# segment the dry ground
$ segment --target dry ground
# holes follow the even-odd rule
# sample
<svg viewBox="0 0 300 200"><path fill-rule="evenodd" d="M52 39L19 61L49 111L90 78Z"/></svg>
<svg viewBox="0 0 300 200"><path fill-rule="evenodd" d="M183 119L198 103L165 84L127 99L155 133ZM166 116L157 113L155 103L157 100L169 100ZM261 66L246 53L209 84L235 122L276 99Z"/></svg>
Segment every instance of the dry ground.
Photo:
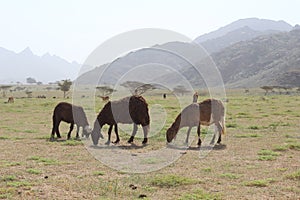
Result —
<svg viewBox="0 0 300 200"><path fill-rule="evenodd" d="M277 95L263 96L263 93L257 94L243 94L239 92L230 92L228 96L227 111L227 134L220 146L212 151L203 159L199 159L199 149L195 148L196 142L194 141L191 148L186 151L181 158L169 166L154 172L138 174L126 173L109 168L97 160L89 153L81 142L77 140L49 142L49 138L52 125L51 117L54 106L64 99L26 99L16 99L14 104L4 104L5 99L0 99L0 199L137 199L143 195L148 199L300 199L300 96L294 95ZM165 126L159 134L149 139L149 145L143 148L130 150L135 153L147 152L165 145L165 131L178 113L178 108L169 101L163 101L160 96L148 96L150 104L159 103L168 110L168 118ZM61 127L63 137L65 137L69 126L63 123ZM121 134L121 145L126 146L127 135ZM139 145L142 139L138 139L134 142ZM149 161L149 165L156 163ZM74 130L72 136L76 136Z"/></svg>

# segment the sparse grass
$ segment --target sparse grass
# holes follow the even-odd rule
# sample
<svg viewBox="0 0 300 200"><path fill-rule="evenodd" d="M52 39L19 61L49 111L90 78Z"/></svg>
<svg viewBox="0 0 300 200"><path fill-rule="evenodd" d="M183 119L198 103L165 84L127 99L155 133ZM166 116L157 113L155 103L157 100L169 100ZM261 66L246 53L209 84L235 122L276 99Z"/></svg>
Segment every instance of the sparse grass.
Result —
<svg viewBox="0 0 300 200"><path fill-rule="evenodd" d="M198 181L197 180L182 176L174 175L171 174L167 175L158 175L154 177L154 178L150 180L150 184L154 186L161 187L175 187L179 186L184 185L196 184Z"/></svg>
<svg viewBox="0 0 300 200"><path fill-rule="evenodd" d="M34 174L41 174L42 173L41 170L30 168L26 170L27 173Z"/></svg>
<svg viewBox="0 0 300 200"><path fill-rule="evenodd" d="M238 135L234 135L234 137L239 138L254 138L263 137L261 135L257 134L236 134Z"/></svg>
<svg viewBox="0 0 300 200"><path fill-rule="evenodd" d="M57 103L63 101L72 102L72 99L61 99L62 91L50 91L47 95L48 99L17 99L15 103L10 105L6 104L1 105L0 114L1 118L0 137L0 199L40 199L44 198L59 199L63 197L67 199L137 199L140 194L148 195L145 199L169 200L174 199L244 199L248 197L255 199L263 199L267 196L277 199L288 197L298 197L300 193L299 186L299 171L300 161L298 157L300 136L299 131L300 96L276 95L270 95L263 100L260 95L263 91L256 92L251 90L251 94L244 95L238 92L228 92L229 100L226 110L226 119L227 135L222 138L223 148L214 148L205 159L199 159L199 149L195 148L197 140L194 140L191 146L181 158L159 171L141 174L128 173L112 169L95 159L89 152L82 148L85 141L81 142L74 139L76 129L72 133L73 138L69 141L48 142L52 126L52 118L53 109ZM121 142L117 146L128 153L138 155L166 148L166 131L181 110L174 97L168 96L166 100L162 99L161 94L155 95L144 94L149 106L160 103L167 113L166 122L158 133L149 137L149 145L141 146L143 134L140 126L134 145L130 146L126 141L130 136L120 127ZM150 168L160 163L165 158L157 157L158 159L147 158L140 163ZM69 129L69 124L61 123L60 129L64 140ZM262 156L257 153L264 148L269 149L273 152L281 154L282 156L264 152ZM97 112L106 104L98 99L95 106ZM203 126L201 129L203 138L212 127ZM151 131L155 130L154 126L159 120L151 117ZM93 149L100 155L109 149L102 149L99 144L99 148ZM96 116L87 117L92 126ZM94 105L83 110L94 112ZM103 130L105 139L107 139L107 125ZM191 136L196 137L196 128L192 129ZM191 102L191 96L186 96L187 105ZM259 156L264 160L277 160L275 161L258 161ZM138 189L131 189L130 184L136 185ZM276 177L276 182L266 177ZM128 130L131 135L132 128L130 124ZM86 98L82 101L88 102L92 99ZM122 160L121 164L132 161ZM59 97L52 100L52 96ZM201 97L201 101L208 97ZM14 120L18 117L17 124ZM207 144L203 143L204 149Z"/></svg>
<svg viewBox="0 0 300 200"><path fill-rule="evenodd" d="M261 180L251 180L253 181L244 182L245 187L246 186L253 187L267 187L269 184L270 183L274 182L274 179L265 179Z"/></svg>
<svg viewBox="0 0 300 200"><path fill-rule="evenodd" d="M204 190L199 189L197 190L196 190L192 192L185 193L178 198L178 200L220 200L222 199L220 194L213 194L202 191Z"/></svg>
<svg viewBox="0 0 300 200"><path fill-rule="evenodd" d="M0 199L12 199L12 195L16 192L16 189L11 187L7 187L3 188L0 188Z"/></svg>
<svg viewBox="0 0 300 200"><path fill-rule="evenodd" d="M207 168L203 168L202 171L207 172L212 172L212 168L208 167Z"/></svg>
<svg viewBox="0 0 300 200"><path fill-rule="evenodd" d="M18 188L21 187L32 186L32 184L26 181L14 181L10 182L7 182L7 186Z"/></svg>
<svg viewBox="0 0 300 200"><path fill-rule="evenodd" d="M227 123L226 126L228 128L237 128L239 126L235 123Z"/></svg>
<svg viewBox="0 0 300 200"><path fill-rule="evenodd" d="M1 178L1 180L5 182L12 181L16 180L16 177L13 175L7 175Z"/></svg>
<svg viewBox="0 0 300 200"><path fill-rule="evenodd" d="M297 180L299 180L300 182L300 170L297 171L286 176L288 179Z"/></svg>
<svg viewBox="0 0 300 200"><path fill-rule="evenodd" d="M6 167L19 166L21 165L21 162L9 162L5 164Z"/></svg>
<svg viewBox="0 0 300 200"><path fill-rule="evenodd" d="M250 126L247 128L253 130L258 130L260 128L258 126L254 125Z"/></svg>
<svg viewBox="0 0 300 200"><path fill-rule="evenodd" d="M287 145L275 145L273 149L275 151L284 151L288 150L288 149Z"/></svg>
<svg viewBox="0 0 300 200"><path fill-rule="evenodd" d="M300 143L298 142L293 142L295 143L288 144L288 148L293 150L297 150L300 151Z"/></svg>
<svg viewBox="0 0 300 200"><path fill-rule="evenodd" d="M54 165L59 164L59 162L55 160L41 157L37 156L33 156L27 159L29 160L33 160L40 163L44 163L46 165Z"/></svg>
<svg viewBox="0 0 300 200"><path fill-rule="evenodd" d="M105 172L101 171L95 171L94 170L93 175L97 176L101 176L105 175Z"/></svg>
<svg viewBox="0 0 300 200"><path fill-rule="evenodd" d="M71 146L83 145L83 143L79 140L66 140L66 141L62 143L62 145Z"/></svg>
<svg viewBox="0 0 300 200"><path fill-rule="evenodd" d="M0 136L0 140L8 140L9 138L10 137L4 136Z"/></svg>
<svg viewBox="0 0 300 200"><path fill-rule="evenodd" d="M159 159L154 157L152 158L144 158L143 161L142 159L140 163L143 164L154 164L159 163L162 161Z"/></svg>
<svg viewBox="0 0 300 200"><path fill-rule="evenodd" d="M237 179L242 176L238 174L228 173L223 173L225 174L221 174L220 176L225 178L232 179Z"/></svg>
<svg viewBox="0 0 300 200"><path fill-rule="evenodd" d="M258 160L263 161L269 161L276 160L277 156L281 155L279 154L281 153L275 152L271 150L270 150L263 149L259 151L258 154L259 155Z"/></svg>

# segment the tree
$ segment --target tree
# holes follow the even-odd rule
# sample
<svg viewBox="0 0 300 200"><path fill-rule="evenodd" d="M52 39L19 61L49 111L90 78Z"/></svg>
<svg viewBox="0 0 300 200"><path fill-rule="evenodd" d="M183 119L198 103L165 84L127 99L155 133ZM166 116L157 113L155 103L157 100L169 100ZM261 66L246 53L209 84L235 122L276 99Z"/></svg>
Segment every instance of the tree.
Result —
<svg viewBox="0 0 300 200"><path fill-rule="evenodd" d="M7 90L13 86L10 85L2 85L1 87L0 85L0 90L2 90L2 97L6 97L7 91Z"/></svg>
<svg viewBox="0 0 300 200"><path fill-rule="evenodd" d="M33 78L30 77L26 78L26 82L29 84L37 83L35 82L37 81Z"/></svg>
<svg viewBox="0 0 300 200"><path fill-rule="evenodd" d="M150 90L153 90L157 88L152 84L146 84L141 82L135 81L127 81L123 83L120 85L126 88L128 88L131 93L131 94L136 95L140 95Z"/></svg>
<svg viewBox="0 0 300 200"><path fill-rule="evenodd" d="M274 87L272 86L262 86L261 89L265 90L265 94L266 96L269 91L273 92Z"/></svg>
<svg viewBox="0 0 300 200"><path fill-rule="evenodd" d="M66 98L66 96L68 93L72 84L72 80L71 82L68 78L67 80L63 80L60 82L58 82L59 89L62 91L63 91L63 98Z"/></svg>
<svg viewBox="0 0 300 200"><path fill-rule="evenodd" d="M150 84L144 84L138 87L134 90L134 94L140 95L148 91L156 89L156 87L154 85Z"/></svg>
<svg viewBox="0 0 300 200"><path fill-rule="evenodd" d="M32 93L34 92L27 90L25 92L27 96L27 98L32 98Z"/></svg>
<svg viewBox="0 0 300 200"><path fill-rule="evenodd" d="M183 96L185 94L190 92L190 91L186 89L183 85L180 85L176 86L173 90L173 92L176 94L181 94Z"/></svg>
<svg viewBox="0 0 300 200"><path fill-rule="evenodd" d="M111 94L116 91L117 90L115 90L109 86L97 86L96 89L100 92L102 97L107 96Z"/></svg>

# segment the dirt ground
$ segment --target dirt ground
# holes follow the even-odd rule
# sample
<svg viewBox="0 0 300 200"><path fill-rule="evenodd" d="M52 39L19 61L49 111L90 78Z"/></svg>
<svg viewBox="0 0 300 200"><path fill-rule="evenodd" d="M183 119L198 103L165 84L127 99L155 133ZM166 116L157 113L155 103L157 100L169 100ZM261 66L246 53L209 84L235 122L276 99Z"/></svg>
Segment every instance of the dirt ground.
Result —
<svg viewBox="0 0 300 200"><path fill-rule="evenodd" d="M277 199L300 199L300 95L282 95L244 94L240 92L233 92L228 94L226 123L227 133L223 139L221 145L217 145L203 158L199 157L200 150L196 146L196 139L191 145L190 149L177 151L182 155L178 160L159 170L146 173L128 173L110 168L91 155L87 149L90 145L85 146L84 143L91 143L91 140L65 140L68 127L66 123L61 123L62 140L51 142L49 140L52 123L52 111L57 103L65 100L56 98L38 99L33 98L15 99L15 103L3 103L6 99L0 99L0 199L142 199ZM129 149L132 156L138 156L143 153L165 147L165 132L178 113L178 109L168 101L161 100L161 96L151 96L147 99L151 104L158 103L167 110L171 110L164 127L157 135L149 138L149 145L140 148L141 138L135 140L136 148L125 142L130 136L121 133L121 143L117 145ZM161 161L152 159L145 161L148 166L154 165ZM104 151L100 148L96 151L101 155ZM194 128L191 135L196 136ZM75 129L71 135L75 138ZM103 134L107 139L106 129Z"/></svg>

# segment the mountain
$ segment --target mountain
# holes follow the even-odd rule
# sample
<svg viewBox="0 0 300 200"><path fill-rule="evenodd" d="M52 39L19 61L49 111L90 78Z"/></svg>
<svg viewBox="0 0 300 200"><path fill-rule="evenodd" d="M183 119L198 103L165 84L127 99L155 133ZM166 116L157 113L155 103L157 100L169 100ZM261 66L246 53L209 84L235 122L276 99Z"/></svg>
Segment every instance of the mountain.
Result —
<svg viewBox="0 0 300 200"><path fill-rule="evenodd" d="M5 49L0 47L0 83L7 83L20 81L21 82L25 82L26 78L31 77L39 81L46 83L60 80L65 79L75 79L79 71L80 67L79 63L73 62L71 63L57 56L47 53L42 56L38 56L34 54L29 47L18 53Z"/></svg>
<svg viewBox="0 0 300 200"><path fill-rule="evenodd" d="M211 54L211 57L218 68L220 72L226 87L231 88L241 87L240 88L258 87L266 85L291 86L296 87L300 87L300 29L291 30L293 31L259 36L251 40L238 42L226 48L219 52ZM184 79L188 80L191 85L198 87L205 87L205 82L202 76L188 63L174 57L169 57L164 54L160 54L159 51L153 51L150 49L142 49L130 53L123 57L116 60L113 65L103 77L105 81L102 84L108 83L113 84L118 81L123 82L122 76L128 72L134 72L135 67L149 62L152 64L146 68L148 77L141 75L140 71L136 71L133 76L129 76L129 81L139 77L139 81L149 80L166 84L171 87L181 84L180 80ZM212 65L209 62L209 57L200 56L197 58L193 56L193 62L200 68L202 73L206 75L209 74L208 80L214 79L215 75L207 73L208 67ZM92 79L98 80L99 74L106 65L104 65L84 74L77 79L78 83L90 84ZM187 43L181 43L180 42L164 44L159 47L165 46L165 48L178 49L178 47L186 49L194 47ZM159 63L165 65L174 66L175 71L162 71L157 69L153 63ZM180 73L180 77L175 75Z"/></svg>
<svg viewBox="0 0 300 200"><path fill-rule="evenodd" d="M116 82L121 81L123 82L127 80L125 79L145 82L146 81L154 81L154 78L160 75L165 75L170 73L170 70L181 71L183 66L184 67L188 66L188 61L195 62L205 56L204 51L199 51L199 46L195 44L191 43L175 42L170 42L161 45L157 45L148 48L144 48L131 52L124 56L117 59L110 63L99 66L90 71L83 74L76 79L76 84L94 84L98 85L105 84L109 84L114 85ZM173 66L171 70L169 66Z"/></svg>
<svg viewBox="0 0 300 200"><path fill-rule="evenodd" d="M219 52L211 54L211 56L219 70L221 74L226 87L233 88L237 87L244 88L258 87L266 85L273 85L299 87L300 85L300 29L296 29L289 32L285 32L276 34L260 36L248 41L243 41L226 48ZM182 74L187 77L194 77L195 71L191 68L182 70ZM205 62L201 61L197 64L200 66L205 65ZM192 84L196 82L191 78ZM176 80L170 80L168 81L176 82Z"/></svg>
<svg viewBox="0 0 300 200"><path fill-rule="evenodd" d="M264 19L252 18L248 18L246 19L242 19L238 20L218 29L218 30L208 33L198 37L194 41L201 45L210 53L217 52L237 42L249 40L261 35L265 35L280 32L287 32L293 29L291 25L283 21L276 21Z"/></svg>
<svg viewBox="0 0 300 200"><path fill-rule="evenodd" d="M230 87L258 87L264 85L298 86L300 86L300 30L293 30L293 31L270 35L260 36L249 41L240 42L234 45L229 47L218 53L212 54L212 57L221 72L225 84Z"/></svg>

